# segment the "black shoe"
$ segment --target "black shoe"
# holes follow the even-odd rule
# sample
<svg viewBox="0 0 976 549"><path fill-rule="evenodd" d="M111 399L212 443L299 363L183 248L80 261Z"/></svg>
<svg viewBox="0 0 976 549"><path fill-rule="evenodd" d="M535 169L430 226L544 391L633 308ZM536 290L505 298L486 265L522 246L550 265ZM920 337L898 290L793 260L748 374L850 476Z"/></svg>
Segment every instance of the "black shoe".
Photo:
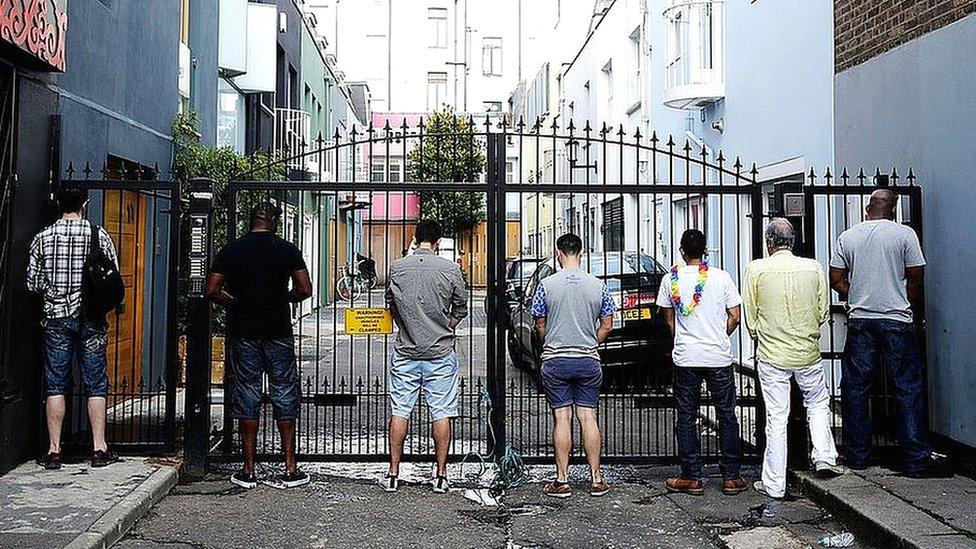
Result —
<svg viewBox="0 0 976 549"><path fill-rule="evenodd" d="M946 463L945 459L939 457L931 456L925 460L922 467L903 472L902 476L915 479L928 479L951 478L955 475L950 466Z"/></svg>
<svg viewBox="0 0 976 549"><path fill-rule="evenodd" d="M50 452L36 460L36 463L45 469L50 470L59 470L62 466L62 457L60 452Z"/></svg>
<svg viewBox="0 0 976 549"><path fill-rule="evenodd" d="M255 473L244 473L242 470L233 474L230 479L232 483L246 489L251 489L257 487L257 479Z"/></svg>
<svg viewBox="0 0 976 549"><path fill-rule="evenodd" d="M97 468L104 467L113 463L120 461L118 455L114 452L110 450L98 450L93 452L91 460L91 468Z"/></svg>
<svg viewBox="0 0 976 549"><path fill-rule="evenodd" d="M291 488L305 485L310 483L310 478L308 474L298 470L294 473L285 473L279 477L280 482L287 488Z"/></svg>

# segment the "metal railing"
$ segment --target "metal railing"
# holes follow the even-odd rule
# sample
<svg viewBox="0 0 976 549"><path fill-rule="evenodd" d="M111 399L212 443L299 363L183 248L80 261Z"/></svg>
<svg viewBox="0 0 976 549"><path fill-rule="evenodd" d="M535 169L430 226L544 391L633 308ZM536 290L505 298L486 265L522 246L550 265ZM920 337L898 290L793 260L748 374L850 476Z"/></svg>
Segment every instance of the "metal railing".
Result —
<svg viewBox="0 0 976 549"><path fill-rule="evenodd" d="M289 159L287 163L289 169L304 170L308 168L306 158L297 155L311 145L311 117L309 112L297 109L275 108L274 136L273 147L275 152Z"/></svg>

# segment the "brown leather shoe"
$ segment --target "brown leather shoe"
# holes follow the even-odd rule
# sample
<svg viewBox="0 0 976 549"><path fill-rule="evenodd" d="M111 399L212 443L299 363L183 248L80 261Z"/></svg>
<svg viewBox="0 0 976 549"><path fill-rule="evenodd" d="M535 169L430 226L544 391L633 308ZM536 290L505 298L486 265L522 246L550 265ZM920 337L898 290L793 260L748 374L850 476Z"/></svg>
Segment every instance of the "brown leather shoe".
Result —
<svg viewBox="0 0 976 549"><path fill-rule="evenodd" d="M566 498L572 496L572 488L568 483L552 481L546 485L543 490L544 494L551 497L562 498Z"/></svg>
<svg viewBox="0 0 976 549"><path fill-rule="evenodd" d="M694 495L702 495L704 492L704 485L700 479L685 479L678 477L669 477L666 481L666 487L668 491L683 493Z"/></svg>
<svg viewBox="0 0 976 549"><path fill-rule="evenodd" d="M726 495L736 495L745 491L748 489L748 483L741 477L730 479L724 479L722 486L722 492Z"/></svg>
<svg viewBox="0 0 976 549"><path fill-rule="evenodd" d="M606 482L601 480L600 482L595 483L591 483L588 488L589 494L594 497L599 497L604 495L610 491L610 488Z"/></svg>

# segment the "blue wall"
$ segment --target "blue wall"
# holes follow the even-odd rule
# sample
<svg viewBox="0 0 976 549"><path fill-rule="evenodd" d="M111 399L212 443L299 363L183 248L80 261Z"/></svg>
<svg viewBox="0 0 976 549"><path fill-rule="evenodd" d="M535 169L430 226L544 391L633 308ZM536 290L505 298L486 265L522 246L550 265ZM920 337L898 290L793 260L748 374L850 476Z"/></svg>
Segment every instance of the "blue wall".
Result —
<svg viewBox="0 0 976 549"><path fill-rule="evenodd" d="M98 0L73 0L67 4L71 23L67 38L67 68L65 73L55 78L60 94L60 113L62 117L62 161L102 160L109 154L151 166L158 161L161 168L169 168L171 156L170 125L177 111L179 98L178 83L179 2L131 2L115 0L104 3Z"/></svg>
<svg viewBox="0 0 976 549"><path fill-rule="evenodd" d="M218 92L218 28L219 2L212 0L191 0L190 13L191 85L190 105L199 115L199 130L201 134L201 141L204 145L213 146L216 140L216 127Z"/></svg>
<svg viewBox="0 0 976 549"><path fill-rule="evenodd" d="M743 162L763 165L802 155L819 173L832 159L833 123L832 79L833 75L833 7L831 2L800 0L778 0L752 3L738 1L725 3L726 15L725 30L726 98L709 108L703 123L699 110L691 111L693 131L715 150L722 149L727 157L741 156ZM687 125L687 113L663 106L663 99L666 59L666 22L655 8L651 15L651 34L654 47L651 56L651 126L663 132L683 136ZM724 117L725 131L721 134L711 128L712 122Z"/></svg>
<svg viewBox="0 0 976 549"><path fill-rule="evenodd" d="M867 62L837 74L835 81L837 162L863 162L870 165L890 166L892 162L913 167L924 189L923 247L928 260L926 292L929 390L932 428L937 432L970 445L976 445L976 366L970 344L976 323L976 310L959 297L976 294L976 256L972 252L976 239L970 219L976 208L973 180L976 168L973 140L976 129L976 16L972 15L942 29L923 36Z"/></svg>

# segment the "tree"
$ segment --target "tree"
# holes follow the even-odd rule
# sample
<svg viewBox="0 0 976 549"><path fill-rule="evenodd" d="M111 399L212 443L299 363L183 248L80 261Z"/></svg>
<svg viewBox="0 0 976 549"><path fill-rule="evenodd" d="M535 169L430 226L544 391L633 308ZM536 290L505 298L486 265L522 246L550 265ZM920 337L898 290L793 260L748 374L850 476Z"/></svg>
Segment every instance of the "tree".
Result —
<svg viewBox="0 0 976 549"><path fill-rule="evenodd" d="M414 182L475 182L485 169L485 157L483 143L474 134L475 130L471 121L456 113L448 106L444 111L434 112L425 123L423 143L408 152L408 172ZM485 198L482 193L466 191L442 191L422 190L418 193L420 200L420 215L424 218L439 220L446 236L456 237L461 232L472 229L485 219Z"/></svg>
<svg viewBox="0 0 976 549"><path fill-rule="evenodd" d="M201 143L198 128L198 112L189 110L177 115L171 125L174 147L173 176L179 183L182 197L189 197L188 185L191 179L205 177L213 181L214 210L212 226L214 253L228 242L227 187L232 178L247 174L245 179L260 179L272 181L284 180L284 166L274 162L274 158L264 154L256 154L251 157L245 156L228 147L207 147ZM237 195L237 209L238 213L237 234L242 234L248 230L248 213L254 204L267 198L263 195L253 191L243 191ZM181 249L189 249L189 218L185 216L180 220L184 225L181 231ZM181 334L185 333L185 295L181 293L178 304L180 323L178 329ZM222 333L224 328L224 313L222 309L214 309L214 327L216 333ZM181 272L187 273L187 265L182 265ZM250 174L252 166L261 168ZM186 261L185 255L180 261Z"/></svg>

